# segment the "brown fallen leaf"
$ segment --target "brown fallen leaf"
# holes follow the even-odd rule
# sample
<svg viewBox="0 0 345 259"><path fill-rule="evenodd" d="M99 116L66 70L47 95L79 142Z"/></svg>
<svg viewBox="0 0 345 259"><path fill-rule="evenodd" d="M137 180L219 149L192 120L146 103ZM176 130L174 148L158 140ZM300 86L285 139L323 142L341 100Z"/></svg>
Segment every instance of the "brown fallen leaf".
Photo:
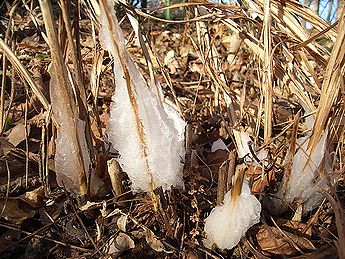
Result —
<svg viewBox="0 0 345 259"><path fill-rule="evenodd" d="M307 224L300 222L290 220L279 218L276 221L280 228L281 227L283 229L298 235L303 235L306 237L311 237L312 233L312 228L310 227L306 230L308 231L303 232L307 225Z"/></svg>
<svg viewBox="0 0 345 259"><path fill-rule="evenodd" d="M31 129L30 125L38 125L40 121L44 120L46 115L47 114L42 112L31 118L32 119L27 120L27 131L25 128L25 121L23 120L19 121L15 126L6 132L7 135L6 140L10 142L13 146L17 147L21 142L25 140L27 135L29 136Z"/></svg>
<svg viewBox="0 0 345 259"><path fill-rule="evenodd" d="M135 247L135 244L131 237L130 237L126 234L121 232L116 237L114 236L109 240L105 246L104 246L107 251L105 251L109 257L104 257L107 258L116 258L118 257L124 252Z"/></svg>
<svg viewBox="0 0 345 259"><path fill-rule="evenodd" d="M11 223L20 224L25 220L34 216L36 212L36 209L41 207L44 205L43 201L45 197L44 189L42 186L32 191L29 191L22 195L18 197L2 198L0 200L0 216L4 218Z"/></svg>
<svg viewBox="0 0 345 259"><path fill-rule="evenodd" d="M117 221L117 225L120 230L125 232L126 230L126 228L128 216L127 214L125 215L121 215L119 219Z"/></svg>
<svg viewBox="0 0 345 259"><path fill-rule="evenodd" d="M222 164L222 163L228 159L228 151L224 150L216 150L215 152L208 154L207 154L206 158L208 166L209 165L213 165L217 167L217 170Z"/></svg>
<svg viewBox="0 0 345 259"><path fill-rule="evenodd" d="M24 202L17 198L9 198L7 199L7 200L4 198L0 199L0 205L1 217L14 224L20 224L25 220L34 216L35 214L35 210L26 205L25 202Z"/></svg>
<svg viewBox="0 0 345 259"><path fill-rule="evenodd" d="M146 229L145 233L145 237L146 241L152 249L156 251L157 252L163 252L163 251L167 252L163 244L160 240L158 240L154 233L149 229Z"/></svg>
<svg viewBox="0 0 345 259"><path fill-rule="evenodd" d="M41 187L34 189L36 190L26 192L24 195L20 196L20 199L25 202L29 205L34 208L39 208L43 206L44 205L44 201L45 195L44 188L42 185Z"/></svg>
<svg viewBox="0 0 345 259"><path fill-rule="evenodd" d="M8 135L6 138L10 143L16 147L16 146L24 140L25 140L26 136L25 123L24 121L21 121L17 123L17 125L10 130Z"/></svg>
<svg viewBox="0 0 345 259"><path fill-rule="evenodd" d="M289 243L293 242L297 245L300 250L305 251L314 251L316 250L313 244L308 239L291 233L287 231L284 231L284 235L279 229L275 227L263 226L258 226L257 229L258 230L256 236L257 241L262 251L267 252L271 254L282 255L293 255L297 254L296 249Z"/></svg>
<svg viewBox="0 0 345 259"><path fill-rule="evenodd" d="M255 193L259 193L263 191L269 187L275 184L276 178L274 171L272 170L266 173L266 171L264 174L262 178L262 168L258 166L249 166L245 174L245 175L247 179L251 178L253 179L252 192Z"/></svg>

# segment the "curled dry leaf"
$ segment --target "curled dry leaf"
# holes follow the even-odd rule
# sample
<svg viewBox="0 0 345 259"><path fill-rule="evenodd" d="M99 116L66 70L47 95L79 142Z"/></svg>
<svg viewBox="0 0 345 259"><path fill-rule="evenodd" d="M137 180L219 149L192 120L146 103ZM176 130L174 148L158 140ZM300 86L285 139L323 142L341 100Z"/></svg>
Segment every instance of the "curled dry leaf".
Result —
<svg viewBox="0 0 345 259"><path fill-rule="evenodd" d="M128 217L127 213L126 215L121 215L119 219L117 221L117 225L120 230L124 232L126 232L126 226Z"/></svg>
<svg viewBox="0 0 345 259"><path fill-rule="evenodd" d="M268 172L263 174L262 169L262 167L249 165L251 166L248 166L248 170L246 171L245 175L247 179L251 178L253 179L252 192L255 193L259 193L266 188L267 188L274 185L276 181L276 173L272 170Z"/></svg>
<svg viewBox="0 0 345 259"><path fill-rule="evenodd" d="M157 252L161 252L165 251L165 248L163 244L160 240L158 240L154 233L149 229L146 229L145 233L145 237L146 241L149 245L151 248Z"/></svg>
<svg viewBox="0 0 345 259"><path fill-rule="evenodd" d="M169 50L171 51L168 51L164 59L164 64L168 67L171 74L175 74L177 73L177 69L180 68L178 61L177 62L175 55L175 51L173 50Z"/></svg>
<svg viewBox="0 0 345 259"><path fill-rule="evenodd" d="M126 234L121 232L118 236L116 236L112 237L104 247L107 249L106 253L110 256L112 256L108 258L116 258L122 254L124 252L135 247L135 244L131 237L130 237Z"/></svg>
<svg viewBox="0 0 345 259"><path fill-rule="evenodd" d="M30 191L26 192L22 197L21 195L21 199L27 203L34 208L38 208L42 206L44 204L45 194L44 187L42 186L32 191Z"/></svg>
<svg viewBox="0 0 345 259"><path fill-rule="evenodd" d="M273 254L286 255L292 255L296 254L296 250L290 243L292 240L298 248L303 251L314 251L315 249L314 245L306 238L298 235L293 234L287 231L284 231L284 235L278 228L266 226L260 226L256 235L257 241L262 250L269 253Z"/></svg>
<svg viewBox="0 0 345 259"><path fill-rule="evenodd" d="M42 186L32 191L29 191L22 195L18 197L2 198L0 201L0 215L11 223L20 224L25 220L34 216L36 212L36 209L41 207L44 205L44 201L45 197L44 189Z"/></svg>
<svg viewBox="0 0 345 259"><path fill-rule="evenodd" d="M278 218L276 221L280 228L281 228L295 234L303 235L306 237L311 237L312 235L312 228L310 227L307 229L306 230L307 224L304 223L286 219Z"/></svg>
<svg viewBox="0 0 345 259"><path fill-rule="evenodd" d="M114 217L113 216L118 214L122 212L121 211L120 209L114 209L113 211L106 215L106 218ZM102 214L103 216L103 211Z"/></svg>
<svg viewBox="0 0 345 259"><path fill-rule="evenodd" d="M96 206L97 206L101 204L98 202L93 202L87 201L85 205L81 206L79 209L82 211L86 211Z"/></svg>
<svg viewBox="0 0 345 259"><path fill-rule="evenodd" d="M6 132L7 136L6 138L10 143L16 147L23 141L27 138L25 137L30 134L30 125L33 124L38 124L42 119L43 121L46 114L45 112L41 112L33 117L31 119L27 120L27 129L25 129L25 121L23 120L19 121L15 126Z"/></svg>
<svg viewBox="0 0 345 259"><path fill-rule="evenodd" d="M5 199L0 199L0 208L2 212L1 215L2 217L11 223L16 224L20 224L26 220L26 219L31 218L35 215L35 210L31 208L31 207L27 205L21 200L17 198L8 198L7 200Z"/></svg>
<svg viewBox="0 0 345 259"><path fill-rule="evenodd" d="M120 250L124 251L128 249L134 248L135 247L135 243L134 242L129 236L124 233L120 233L116 238L116 242L117 246Z"/></svg>
<svg viewBox="0 0 345 259"><path fill-rule="evenodd" d="M107 164L108 172L113 190L116 196L117 197L121 195L122 193L122 189L121 178L120 176L121 170L118 162L114 158L109 160L108 159Z"/></svg>

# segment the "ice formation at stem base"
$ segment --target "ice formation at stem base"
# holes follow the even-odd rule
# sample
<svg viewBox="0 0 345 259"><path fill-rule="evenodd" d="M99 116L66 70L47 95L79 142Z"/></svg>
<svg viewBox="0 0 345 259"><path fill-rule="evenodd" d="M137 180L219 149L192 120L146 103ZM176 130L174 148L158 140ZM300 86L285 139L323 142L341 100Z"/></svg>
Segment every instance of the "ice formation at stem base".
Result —
<svg viewBox="0 0 345 259"><path fill-rule="evenodd" d="M231 190L225 195L223 204L214 208L209 216L205 219L205 227L204 229L207 235L207 238L204 242L205 246L210 247L215 244L221 249L231 249L236 246L249 228L260 221L261 205L254 195L252 195L247 180L244 178L241 195L234 201L231 198Z"/></svg>
<svg viewBox="0 0 345 259"><path fill-rule="evenodd" d="M132 188L137 191L152 191L157 187L161 186L165 189L171 186L182 186L182 166L181 160L184 155L184 129L176 125L184 125L183 121L176 112L169 111L169 116L163 107L163 103L155 93L149 88L147 83L138 70L125 47L125 40L123 34L116 17L113 6L113 1L106 0L102 0L100 17L102 26L101 32L101 40L103 48L109 51L114 59L114 75L116 86L115 92L112 98L113 103L111 107L108 128L109 139L120 154L118 161L122 168L128 175L132 182Z"/></svg>
<svg viewBox="0 0 345 259"><path fill-rule="evenodd" d="M323 196L317 192L317 188L327 189L326 181L320 176L318 169L324 157L327 143L327 131L324 133L316 146L308 157L307 149L309 141L308 137L298 139L297 142L299 147L297 152L294 156L290 178L286 188L281 188L276 195L280 199L272 199L273 202L270 208L271 212L277 214L284 212L287 208L288 204L292 202L297 198L303 205L303 215L315 208L321 203Z"/></svg>
<svg viewBox="0 0 345 259"><path fill-rule="evenodd" d="M305 141L305 138L299 139L297 143L304 143L296 154L293 161L293 165L289 182L288 187L284 196L287 201L292 202L296 196L297 197L301 198L304 203L303 208L304 213L309 211L313 209L319 205L322 199L322 195L316 192L316 187L321 186L326 187L326 185L322 178L320 179L318 170L317 170L321 163L324 156L326 147L327 133L325 132L319 141L315 148L311 154L309 160L306 152L309 141Z"/></svg>
<svg viewBox="0 0 345 259"><path fill-rule="evenodd" d="M86 140L85 131L85 122L79 119L74 112L68 113L66 110L65 102L59 96L56 87L57 79L52 68L49 68L49 72L51 73L50 92L52 108L56 119L60 126L57 130L57 136L55 140L56 144L56 151L54 159L55 170L58 184L65 187L70 192L77 195L81 194L85 194L87 181L89 174L91 161ZM82 168L81 168L77 161L81 158Z"/></svg>

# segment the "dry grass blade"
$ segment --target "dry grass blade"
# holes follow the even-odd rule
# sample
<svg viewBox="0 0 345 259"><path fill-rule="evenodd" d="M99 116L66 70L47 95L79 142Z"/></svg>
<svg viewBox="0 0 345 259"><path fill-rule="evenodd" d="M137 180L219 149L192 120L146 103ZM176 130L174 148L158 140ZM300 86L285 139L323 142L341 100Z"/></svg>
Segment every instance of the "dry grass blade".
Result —
<svg viewBox="0 0 345 259"><path fill-rule="evenodd" d="M331 204L333 208L335 214L337 231L338 231L338 239L339 240L335 241L337 250L338 251L338 255L340 259L344 259L345 257L345 250L343 245L345 241L345 220L344 209L342 208L342 204L339 200L337 196L334 197L330 194L324 191L322 191L322 193ZM335 194L334 190L333 193Z"/></svg>
<svg viewBox="0 0 345 259"><path fill-rule="evenodd" d="M6 115L4 108L5 110L5 90L6 78L7 77L3 76L1 82L1 92L0 99L1 97L0 104L0 133L2 133L4 129L6 119L8 119L4 116ZM8 26L5 33L4 41L7 45L8 44L11 37L12 26ZM12 23L13 15L15 11L18 4L17 0L12 6L10 10L9 11L9 24L11 24ZM6 71L7 63L7 59L5 55L3 57L2 71Z"/></svg>
<svg viewBox="0 0 345 259"><path fill-rule="evenodd" d="M323 30L311 37L307 40L303 42L298 44L295 46L293 47L296 49L307 46L310 43L314 41L318 38L325 34L329 31L334 28L338 25L338 21L335 22L335 23L329 26L325 29ZM337 38L334 38L334 42L336 39Z"/></svg>
<svg viewBox="0 0 345 259"><path fill-rule="evenodd" d="M310 23L311 23L313 27L321 31L325 30L326 35L330 37L333 42L334 42L336 38L337 32L333 27L329 28L329 25L328 23L324 21L324 20L308 7L301 4L300 2L292 0L293 1L288 1L284 3L287 10L290 10L298 16ZM282 6L282 2L274 0L276 1L274 1L277 5ZM326 29L328 28L331 30Z"/></svg>
<svg viewBox="0 0 345 259"><path fill-rule="evenodd" d="M31 88L33 92L38 98L46 110L49 110L50 105L48 101L35 82L27 70L21 63L14 53L2 39L0 39L0 48L1 52L5 55L11 63L16 69L19 75L24 79L25 79L28 84Z"/></svg>
<svg viewBox="0 0 345 259"><path fill-rule="evenodd" d="M146 39L142 34L140 28L140 26L138 20L134 17L135 13L133 9L132 13L131 11L127 11L127 16L132 26L136 36L139 41L141 48L143 51L144 56L146 60L149 71L150 77L150 82L152 90L154 90L161 100L163 99L157 85L157 83L154 76L153 66L150 54L149 55L149 50L146 44L147 40Z"/></svg>
<svg viewBox="0 0 345 259"><path fill-rule="evenodd" d="M273 99L272 76L271 43L272 43L270 30L271 26L271 15L270 0L266 0L264 3L264 20L263 35L264 49L265 53L264 60L263 86L264 100L264 114L265 112L264 121L264 144L268 144L270 140L272 132L272 117L273 111L272 107L273 103L272 97Z"/></svg>
<svg viewBox="0 0 345 259"><path fill-rule="evenodd" d="M331 54L326 70L322 86L322 90L320 99L320 103L318 109L315 122L313 128L313 133L310 140L308 147L308 152L311 153L322 135L322 133L326 128L330 113L333 106L338 96L340 89L344 89L344 77L345 73L344 69L345 59L345 19L344 15L345 11L344 9L339 20L339 33Z"/></svg>

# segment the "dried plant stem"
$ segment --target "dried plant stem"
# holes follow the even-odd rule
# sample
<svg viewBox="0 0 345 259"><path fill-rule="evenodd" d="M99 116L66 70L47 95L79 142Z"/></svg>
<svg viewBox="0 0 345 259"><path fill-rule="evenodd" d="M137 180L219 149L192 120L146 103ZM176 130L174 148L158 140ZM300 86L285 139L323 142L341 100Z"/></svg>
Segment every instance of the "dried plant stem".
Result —
<svg viewBox="0 0 345 259"><path fill-rule="evenodd" d="M235 174L236 162L236 151L234 150L230 152L228 160L229 160L229 167L228 169L226 191L229 191L231 188L233 175Z"/></svg>
<svg viewBox="0 0 345 259"><path fill-rule="evenodd" d="M264 5L264 19L263 38L265 55L264 56L264 66L263 81L264 103L264 144L268 144L270 140L272 132L272 114L273 116L272 105L273 105L272 100L273 91L272 84L272 72L271 49L271 36L270 29L271 25L270 4L270 0L265 0Z"/></svg>
<svg viewBox="0 0 345 259"><path fill-rule="evenodd" d="M47 175L48 170L48 166L47 162L48 158L46 150L47 148L47 144L49 140L48 138L48 134L46 134L47 128L47 126L45 122L43 122L41 128L42 132L41 133L40 155L39 168L39 175L41 179L42 183L44 187L45 192L47 195L50 191L49 187L48 174Z"/></svg>
<svg viewBox="0 0 345 259"><path fill-rule="evenodd" d="M120 197L123 193L121 179L120 173L121 175L121 170L118 162L117 162L114 158L107 161L108 172L111 182L112 188L114 192L116 198Z"/></svg>
<svg viewBox="0 0 345 259"><path fill-rule="evenodd" d="M345 259L345 250L343 245L345 241L345 215L344 210L340 201L334 190L333 186L332 188L332 192L333 196L327 192L323 190L321 190L321 192L326 198L330 203L333 209L335 215L337 231L338 233L338 240L336 241L335 242L339 258L341 259Z"/></svg>
<svg viewBox="0 0 345 259"><path fill-rule="evenodd" d="M41 231L41 229L38 229L40 230L34 232L30 232L2 223L0 223L0 225L1 227L15 231L17 231L23 234L28 235L20 240L21 241L22 241L34 236L35 237L41 239L47 240L56 244L61 245L65 247L71 248L82 252L87 253L93 252L93 250L80 247L63 242L56 240L52 238L47 237L46 234L42 235L35 233ZM0 253L2 253L8 249L9 249L9 246L8 246L6 247L0 251ZM19 242L12 242L10 246L13 246L17 244ZM51 225L55 224L55 222L51 224Z"/></svg>
<svg viewBox="0 0 345 259"><path fill-rule="evenodd" d="M216 204L219 205L223 203L224 196L226 192L227 181L227 177L229 165L229 161L227 159L220 167L218 171L218 175L217 190L217 199Z"/></svg>
<svg viewBox="0 0 345 259"><path fill-rule="evenodd" d="M28 185L29 169L29 134L30 134L28 129L30 127L27 122L28 112L28 97L29 99L28 91L26 91L25 111L24 114L24 122L25 140L25 152L26 156L25 157L25 188L28 189Z"/></svg>
<svg viewBox="0 0 345 259"><path fill-rule="evenodd" d="M0 100L0 134L2 134L4 130L6 124L5 101L5 91L6 79L7 63L7 59L5 54L3 57L3 61L2 74L3 72L1 85ZM15 0L10 9L9 14L8 25L5 34L4 41L7 45L9 42L11 33L12 25L11 27L14 11L15 11L18 4L19 0Z"/></svg>
<svg viewBox="0 0 345 259"><path fill-rule="evenodd" d="M344 78L345 74L344 70L345 54L345 19L344 17L345 13L345 9L344 9L339 19L339 33L331 54L326 70L322 86L322 90L320 100L320 104L318 108L315 122L313 128L313 132L308 145L308 154L312 153L313 150L319 141L325 128L326 128L329 116L333 105L338 96L339 91L344 85Z"/></svg>
<svg viewBox="0 0 345 259"><path fill-rule="evenodd" d="M235 170L235 177L234 181L232 185L231 197L232 201L236 201L236 200L240 195L242 191L242 188L244 177L246 166L245 164L241 164L237 166Z"/></svg>
<svg viewBox="0 0 345 259"><path fill-rule="evenodd" d="M66 121L67 126L71 132L72 142L77 148L77 153L75 157L77 165L76 169L79 175L79 184L80 194L84 196L87 192L86 179L86 174L83 163L82 158L82 154L81 147L78 136L78 131L76 125L77 114L75 114L76 110L76 106L73 97L73 92L71 88L71 83L68 78L68 73L63 58L60 46L59 45L54 23L53 18L51 4L49 0L39 0L42 12L47 35L48 36L52 59L53 71L52 76L56 77L56 81L57 83L54 87L54 89L58 99L62 102L61 107L64 107L63 114L64 118Z"/></svg>
<svg viewBox="0 0 345 259"><path fill-rule="evenodd" d="M1 85L0 102L0 133L2 133L5 127L5 120L4 116L5 112L4 110L5 102L5 91L6 79L6 75L7 59L5 55L3 55L3 61L2 72L3 72Z"/></svg>
<svg viewBox="0 0 345 259"><path fill-rule="evenodd" d="M50 105L46 98L32 78L31 76L25 67L24 67L16 56L6 43L0 38L0 51L4 53L8 59L15 68L20 75L25 79L31 88L33 92L38 98L42 104L45 109L48 110L50 106Z"/></svg>
<svg viewBox="0 0 345 259"><path fill-rule="evenodd" d="M11 91L9 96L7 108L4 115L4 121L6 122L8 118L11 111L11 109L15 96L16 89L16 85L15 81L16 73L14 67L11 67Z"/></svg>
<svg viewBox="0 0 345 259"><path fill-rule="evenodd" d="M76 102L78 105L78 116L86 123L85 130L88 151L90 154L90 156L93 160L97 154L94 152L90 128L90 123L88 115L87 99L84 81L82 69L82 66L80 50L79 20L78 18L79 12L79 0L76 4L77 9L76 10L75 35L73 38L72 29L69 17L68 8L66 5L65 0L60 0L62 13L63 18L66 30L68 40L68 44L70 48L71 52L71 58L73 63L74 71L76 71L75 82L76 80L77 87L75 90L77 94L76 97Z"/></svg>
<svg viewBox="0 0 345 259"><path fill-rule="evenodd" d="M291 134L290 146L289 148L288 159L286 165L286 170L285 170L283 179L282 188L283 192L285 192L288 186L289 181L291 173L292 166L295 153L296 141L297 137L297 133L300 117L300 112L298 112L295 117L294 120L293 128Z"/></svg>
<svg viewBox="0 0 345 259"><path fill-rule="evenodd" d="M10 189L11 173L7 159L5 162L7 171L7 185L5 199L5 204L2 208L0 214L0 216L1 218L6 208L6 205L8 200Z"/></svg>
<svg viewBox="0 0 345 259"><path fill-rule="evenodd" d="M71 52L72 58L71 57L73 64L75 73L76 83L78 87L78 93L79 91L81 101L84 107L84 110L87 106L86 105L86 96L83 79L82 75L81 64L80 59L79 61L77 50L74 41L72 33L72 30L68 13L67 7L65 3L65 0L60 0L61 7L63 19L65 26L67 34L68 42Z"/></svg>
<svg viewBox="0 0 345 259"><path fill-rule="evenodd" d="M222 204L225 195L229 190L231 187L232 177L234 174L236 158L236 151L234 150L230 152L228 160L222 165L219 169L217 192L217 205L218 205Z"/></svg>

